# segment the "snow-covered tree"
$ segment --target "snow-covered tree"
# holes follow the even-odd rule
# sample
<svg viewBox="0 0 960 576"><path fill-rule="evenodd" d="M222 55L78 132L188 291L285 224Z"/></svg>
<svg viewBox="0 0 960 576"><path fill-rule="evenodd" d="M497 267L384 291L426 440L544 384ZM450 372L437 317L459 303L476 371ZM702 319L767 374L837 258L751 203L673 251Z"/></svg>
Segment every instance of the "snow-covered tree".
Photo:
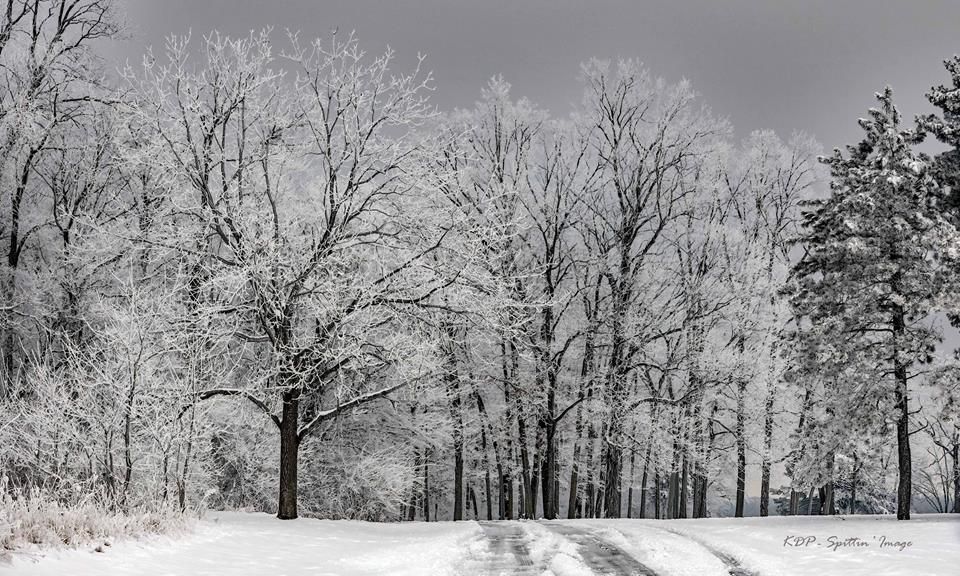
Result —
<svg viewBox="0 0 960 576"><path fill-rule="evenodd" d="M268 32L234 40L211 34L202 43L204 58L198 67L190 64L187 39L171 38L165 58L148 58L140 74L129 73L128 117L150 144L129 150L129 164L150 167L163 178L156 184L168 195L163 229L146 241L176 249L196 263L194 280L205 302L194 312L214 317L224 336L244 350L243 367L232 382L213 382L195 396L198 401L218 396L237 396L254 404L276 425L280 438L279 518L297 518L298 455L301 444L326 422L384 396L431 371L431 349L405 311L429 302L432 295L451 282L426 256L440 248L445 223L434 208L413 130L433 115L425 96L430 80L419 71L391 76L392 52L371 59L352 38L303 44L294 36L281 62L273 53Z"/></svg>
<svg viewBox="0 0 960 576"><path fill-rule="evenodd" d="M623 60L616 63L593 61L583 67L585 88L584 109L581 116L595 154L591 169L599 174L595 193L589 197L585 227L600 265L603 290L610 298L602 319L606 338L603 396L608 412L603 453L604 492L603 505L607 518L621 516L621 480L625 438L624 429L631 396L630 371L642 350L663 337L657 321L670 313L660 305L669 299L670 290L654 274L668 234L682 213L683 199L696 193L693 177L699 164L708 158L727 127L696 102L692 88L685 82L673 86L653 77L635 62Z"/></svg>
<svg viewBox="0 0 960 576"><path fill-rule="evenodd" d="M816 349L810 367L825 378L831 405L857 405L857 417L868 418L874 405L896 423L899 473L897 515L900 520L911 517L910 382L929 360L938 339L929 318L951 286L950 268L958 236L936 205L940 190L930 173L928 159L911 149L917 135L902 128L890 88L877 95L881 107L870 110L870 117L859 122L866 134L858 145L848 147L846 156L838 150L824 160L832 172L831 197L814 204L805 217L804 256L796 266L793 302L799 316L802 345ZM849 368L841 372L820 372L818 368L838 365ZM867 378L842 378L856 370ZM834 444L827 439L826 450L818 455L825 458Z"/></svg>
<svg viewBox="0 0 960 576"><path fill-rule="evenodd" d="M106 98L98 62L93 48L97 41L115 36L118 31L112 2L108 0L9 0L0 12L0 155L0 180L3 190L0 200L0 239L3 244L3 256L0 272L0 397L6 396L20 374L25 374L29 367L25 359L36 352L36 345L44 339L41 328L26 319L41 315L37 300L50 293L36 277L35 271L57 268L43 255L50 228L64 223L64 190L49 190L52 183L43 179L42 163L59 161L53 157L77 154L77 135L92 124L90 117ZM70 202L85 203L83 186L71 192ZM99 146L88 139L86 146Z"/></svg>

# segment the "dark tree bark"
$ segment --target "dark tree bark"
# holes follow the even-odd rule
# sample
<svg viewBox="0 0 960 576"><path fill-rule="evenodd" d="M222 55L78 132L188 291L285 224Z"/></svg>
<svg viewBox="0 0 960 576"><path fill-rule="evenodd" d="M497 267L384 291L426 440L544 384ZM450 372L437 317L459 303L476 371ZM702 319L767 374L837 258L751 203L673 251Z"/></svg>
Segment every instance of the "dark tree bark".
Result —
<svg viewBox="0 0 960 576"><path fill-rule="evenodd" d="M555 490L556 486L557 450L556 428L555 423L551 422L544 427L544 452L541 471L543 507L543 517L546 519L556 519L558 515L558 511L556 508L556 494Z"/></svg>
<svg viewBox="0 0 960 576"><path fill-rule="evenodd" d="M680 490L679 511L677 517L683 519L687 518L688 496L688 460L685 453L682 460L681 486Z"/></svg>
<svg viewBox="0 0 960 576"><path fill-rule="evenodd" d="M653 489L654 505L654 518L658 519L662 519L661 510L661 502L660 489L661 485L659 468L654 473L654 485Z"/></svg>
<svg viewBox="0 0 960 576"><path fill-rule="evenodd" d="M604 446L604 465L605 473L604 496L604 513L606 518L619 518L621 514L621 482L623 458L622 447L625 405L628 391L628 369L626 365L626 353L627 347L626 332L627 314L633 298L633 265L631 256L632 244L638 232L633 219L628 219L618 237L620 256L618 278L610 281L613 306L611 313L611 345L608 363L608 374L605 384L605 399L610 407L610 415L608 420Z"/></svg>
<svg viewBox="0 0 960 576"><path fill-rule="evenodd" d="M538 436L543 442L543 450L541 476L542 482L543 516L547 519L554 519L558 516L554 506L554 496L555 472L557 456L556 429L557 408L556 395L557 378L555 362L553 357L554 315L552 306L546 306L542 312L541 333L539 347L539 370L538 379L546 384L546 407L538 421ZM548 296L552 297L552 277L548 275L546 279L549 287ZM535 497L533 507L535 516Z"/></svg>
<svg viewBox="0 0 960 576"><path fill-rule="evenodd" d="M473 511L474 520L480 519L477 498L476 491L472 485L468 487L468 492L470 496L470 501L472 505Z"/></svg>
<svg viewBox="0 0 960 576"><path fill-rule="evenodd" d="M746 419L745 408L746 380L739 378L737 384L736 431L737 467L735 517L743 517L744 513L745 486L746 476L746 442L745 429ZM738 343L738 349L742 354L744 347L744 338L741 334Z"/></svg>
<svg viewBox="0 0 960 576"><path fill-rule="evenodd" d="M454 483L454 521L458 521L463 520L463 510L464 506L463 497L464 493L463 482L464 463L462 445L458 448L455 448Z"/></svg>
<svg viewBox="0 0 960 576"><path fill-rule="evenodd" d="M513 402L510 391L513 384L507 352L506 336L501 341L501 352L504 400L504 432L506 440L505 453L501 461L502 468L501 477L501 518L512 519L514 506L513 497L513 483L512 460L514 451L512 436L513 414Z"/></svg>
<svg viewBox="0 0 960 576"><path fill-rule="evenodd" d="M652 433L648 438L646 453L644 460L640 491L640 507L639 518L646 518L647 492L648 475L652 446L651 437L652 439Z"/></svg>
<svg viewBox="0 0 960 576"><path fill-rule="evenodd" d="M860 468L860 464L859 459L856 453L853 454L853 468L851 476L850 493L850 500L848 514L856 514L857 490Z"/></svg>
<svg viewBox="0 0 960 576"><path fill-rule="evenodd" d="M627 514L627 518L632 518L633 502L633 495L634 491L633 482L635 466L635 461L636 451L633 447L630 454L630 462L628 480Z"/></svg>
<svg viewBox="0 0 960 576"><path fill-rule="evenodd" d="M424 522L430 522L430 509L429 486L429 454L427 450L425 450L423 456L423 489L422 494L423 512Z"/></svg>
<svg viewBox="0 0 960 576"><path fill-rule="evenodd" d="M569 487L567 517L569 519L573 519L577 517L577 510L579 506L579 465L581 446L582 422L578 413L578 419L576 433L576 437L573 449Z"/></svg>
<svg viewBox="0 0 960 576"><path fill-rule="evenodd" d="M572 461L568 503L568 519L574 519L581 508L581 503L579 483L581 452L584 436L584 430L583 403L577 405L577 413L575 431L575 440ZM588 399L593 397L593 388L590 383L590 379L593 372L594 338L595 330L592 321L584 342L583 357L580 376L581 378L580 395ZM595 306L590 306L589 299L584 297L584 306L587 311L595 310ZM595 297L600 297L595 289Z"/></svg>
<svg viewBox="0 0 960 576"><path fill-rule="evenodd" d="M836 513L834 499L834 483L831 481L824 485L821 489L821 515L833 515Z"/></svg>
<svg viewBox="0 0 960 576"><path fill-rule="evenodd" d="M768 383L768 387L765 402L764 425L764 446L761 465L761 484L760 507L760 516L765 517L769 515L770 488L771 457L773 426L774 386Z"/></svg>
<svg viewBox="0 0 960 576"><path fill-rule="evenodd" d="M461 402L459 380L459 376L455 369L451 369L448 375L448 390L451 395L451 409L454 422L453 438L454 458L454 504L453 517L454 521L463 520L464 504L463 500L464 494L464 454L463 417L461 409ZM451 354L451 362L456 362L456 358Z"/></svg>
<svg viewBox="0 0 960 576"><path fill-rule="evenodd" d="M485 470L485 476L484 480L485 484L485 490L486 520L492 520L492 502L493 500L491 482L491 475L489 467L489 463L488 461Z"/></svg>
<svg viewBox="0 0 960 576"><path fill-rule="evenodd" d="M960 513L960 438L955 434L955 439L952 449L953 471L953 482L954 488L952 513Z"/></svg>
<svg viewBox="0 0 960 576"><path fill-rule="evenodd" d="M482 397L479 392L475 383L475 379L471 376L470 382L473 383L473 394L476 401L478 412L480 417L481 431L481 447L483 454L485 474L486 512L487 520L493 520L492 508L493 506L493 499L489 453L487 447L487 440L488 432L493 439L493 446L498 474L498 479L502 479L502 467L500 462L499 447L492 430ZM503 512L502 500L498 509L501 519Z"/></svg>
<svg viewBox="0 0 960 576"><path fill-rule="evenodd" d="M554 480L553 484L554 488L553 493L553 504L554 518L558 518L560 515L560 488L561 484L560 480L561 474L561 466L560 466L559 458L555 460L554 469Z"/></svg>
<svg viewBox="0 0 960 576"><path fill-rule="evenodd" d="M675 439L672 446L672 454L669 473L667 476L667 498L666 515L667 519L672 519L677 518L679 495L679 476L678 472L679 462L679 445ZM676 438L675 429L674 431L674 438Z"/></svg>
<svg viewBox="0 0 960 576"><path fill-rule="evenodd" d="M588 438L587 459L585 465L585 469L587 473L587 480L585 488L585 504L584 517L591 518L596 516L595 511L595 494L597 482L596 479L598 475L594 468L594 457L596 449L597 435L595 425L591 422L588 426L587 434Z"/></svg>
<svg viewBox="0 0 960 576"><path fill-rule="evenodd" d="M299 440L298 433L299 407L299 391L295 390L283 393L283 404L280 422L280 469L278 519L296 519L298 515L297 505Z"/></svg>
<svg viewBox="0 0 960 576"><path fill-rule="evenodd" d="M898 416L896 429L898 462L897 515L898 520L909 520L912 496L912 469L909 424L909 400L907 366L899 359L899 351L895 351L894 366L894 375L896 384L895 397ZM893 316L893 328L895 339L902 337L905 330L904 315L899 309Z"/></svg>

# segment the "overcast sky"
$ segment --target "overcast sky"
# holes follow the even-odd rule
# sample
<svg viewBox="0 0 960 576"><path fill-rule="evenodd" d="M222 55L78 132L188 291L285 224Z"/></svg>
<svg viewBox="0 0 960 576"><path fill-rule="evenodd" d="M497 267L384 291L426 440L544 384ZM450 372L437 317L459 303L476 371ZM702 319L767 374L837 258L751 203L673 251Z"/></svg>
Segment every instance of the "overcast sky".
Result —
<svg viewBox="0 0 960 576"><path fill-rule="evenodd" d="M891 84L901 109L908 116L929 110L922 95L934 84L947 81L941 60L960 51L960 1L912 0L647 0L490 0L470 2L451 0L341 0L119 0L132 40L111 46L111 59L138 61L146 45L161 46L169 33L183 34L192 29L195 36L215 29L235 36L264 26L301 31L306 36L328 36L331 30L356 31L363 48L379 51L388 44L397 50L401 65L412 63L418 51L425 53L436 80L435 103L442 109L471 105L488 79L499 72L514 86L515 96L526 96L557 114L566 114L581 94L576 79L579 63L591 57L636 57L655 74L672 81L687 78L715 112L730 119L741 137L757 128L772 128L785 137L797 129L811 132L827 149L849 143L861 137L856 122L873 103L873 93Z"/></svg>

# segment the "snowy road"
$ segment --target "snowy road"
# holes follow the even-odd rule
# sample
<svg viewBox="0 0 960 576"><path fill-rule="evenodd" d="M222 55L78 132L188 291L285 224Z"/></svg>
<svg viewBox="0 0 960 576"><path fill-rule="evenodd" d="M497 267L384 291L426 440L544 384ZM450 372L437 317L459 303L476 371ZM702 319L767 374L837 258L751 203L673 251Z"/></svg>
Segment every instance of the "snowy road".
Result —
<svg viewBox="0 0 960 576"><path fill-rule="evenodd" d="M484 537L489 548L489 553L485 554L483 558L475 561L474 565L466 568L471 572L477 573L529 575L540 574L532 559L528 545L529 540L526 532L519 523L505 522L480 522Z"/></svg>
<svg viewBox="0 0 960 576"><path fill-rule="evenodd" d="M599 536L586 528L556 523L548 523L548 528L578 545L580 555L588 568L595 574L611 574L635 576L658 576L656 573L611 542Z"/></svg>
<svg viewBox="0 0 960 576"><path fill-rule="evenodd" d="M502 575L583 576L606 575L669 576L951 576L960 575L960 519L953 515L919 515L909 522L898 522L888 517L795 517L659 521L645 520L608 520L404 523L375 524L362 522L310 520L280 521L266 514L210 513L191 534L176 538L91 544L75 550L17 553L12 560L0 558L0 576L221 576L475 576Z"/></svg>

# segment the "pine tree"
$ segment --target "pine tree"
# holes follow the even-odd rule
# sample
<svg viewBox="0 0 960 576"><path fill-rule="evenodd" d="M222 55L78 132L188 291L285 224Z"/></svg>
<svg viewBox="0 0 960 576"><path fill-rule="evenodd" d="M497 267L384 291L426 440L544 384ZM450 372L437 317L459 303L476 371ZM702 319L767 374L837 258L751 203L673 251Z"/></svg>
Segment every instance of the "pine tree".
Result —
<svg viewBox="0 0 960 576"><path fill-rule="evenodd" d="M839 149L823 161L831 169L831 194L805 215L805 255L795 268L796 280L793 298L808 345L817 346L828 395L838 403L860 401L860 411L844 413L872 419L871 407L876 406L895 422L898 453L897 519L910 519L911 475L909 383L920 363L928 362L939 337L928 321L948 287L949 275L942 262L957 232L942 216L938 206L940 190L931 175L929 158L911 150L918 137L916 132L900 128L900 116L893 102L890 88L877 95L881 107L870 110L870 117L859 121L866 134L858 145L848 147L846 157ZM828 377L823 368L846 364L850 373L877 374L875 379Z"/></svg>
<svg viewBox="0 0 960 576"><path fill-rule="evenodd" d="M917 117L918 136L922 138L931 133L938 141L947 145L949 149L935 156L932 168L934 176L941 185L945 195L942 207L955 223L960 216L960 56L955 56L943 62L951 77L951 86L940 85L932 88L926 95L928 101L940 110L940 116L933 114Z"/></svg>

